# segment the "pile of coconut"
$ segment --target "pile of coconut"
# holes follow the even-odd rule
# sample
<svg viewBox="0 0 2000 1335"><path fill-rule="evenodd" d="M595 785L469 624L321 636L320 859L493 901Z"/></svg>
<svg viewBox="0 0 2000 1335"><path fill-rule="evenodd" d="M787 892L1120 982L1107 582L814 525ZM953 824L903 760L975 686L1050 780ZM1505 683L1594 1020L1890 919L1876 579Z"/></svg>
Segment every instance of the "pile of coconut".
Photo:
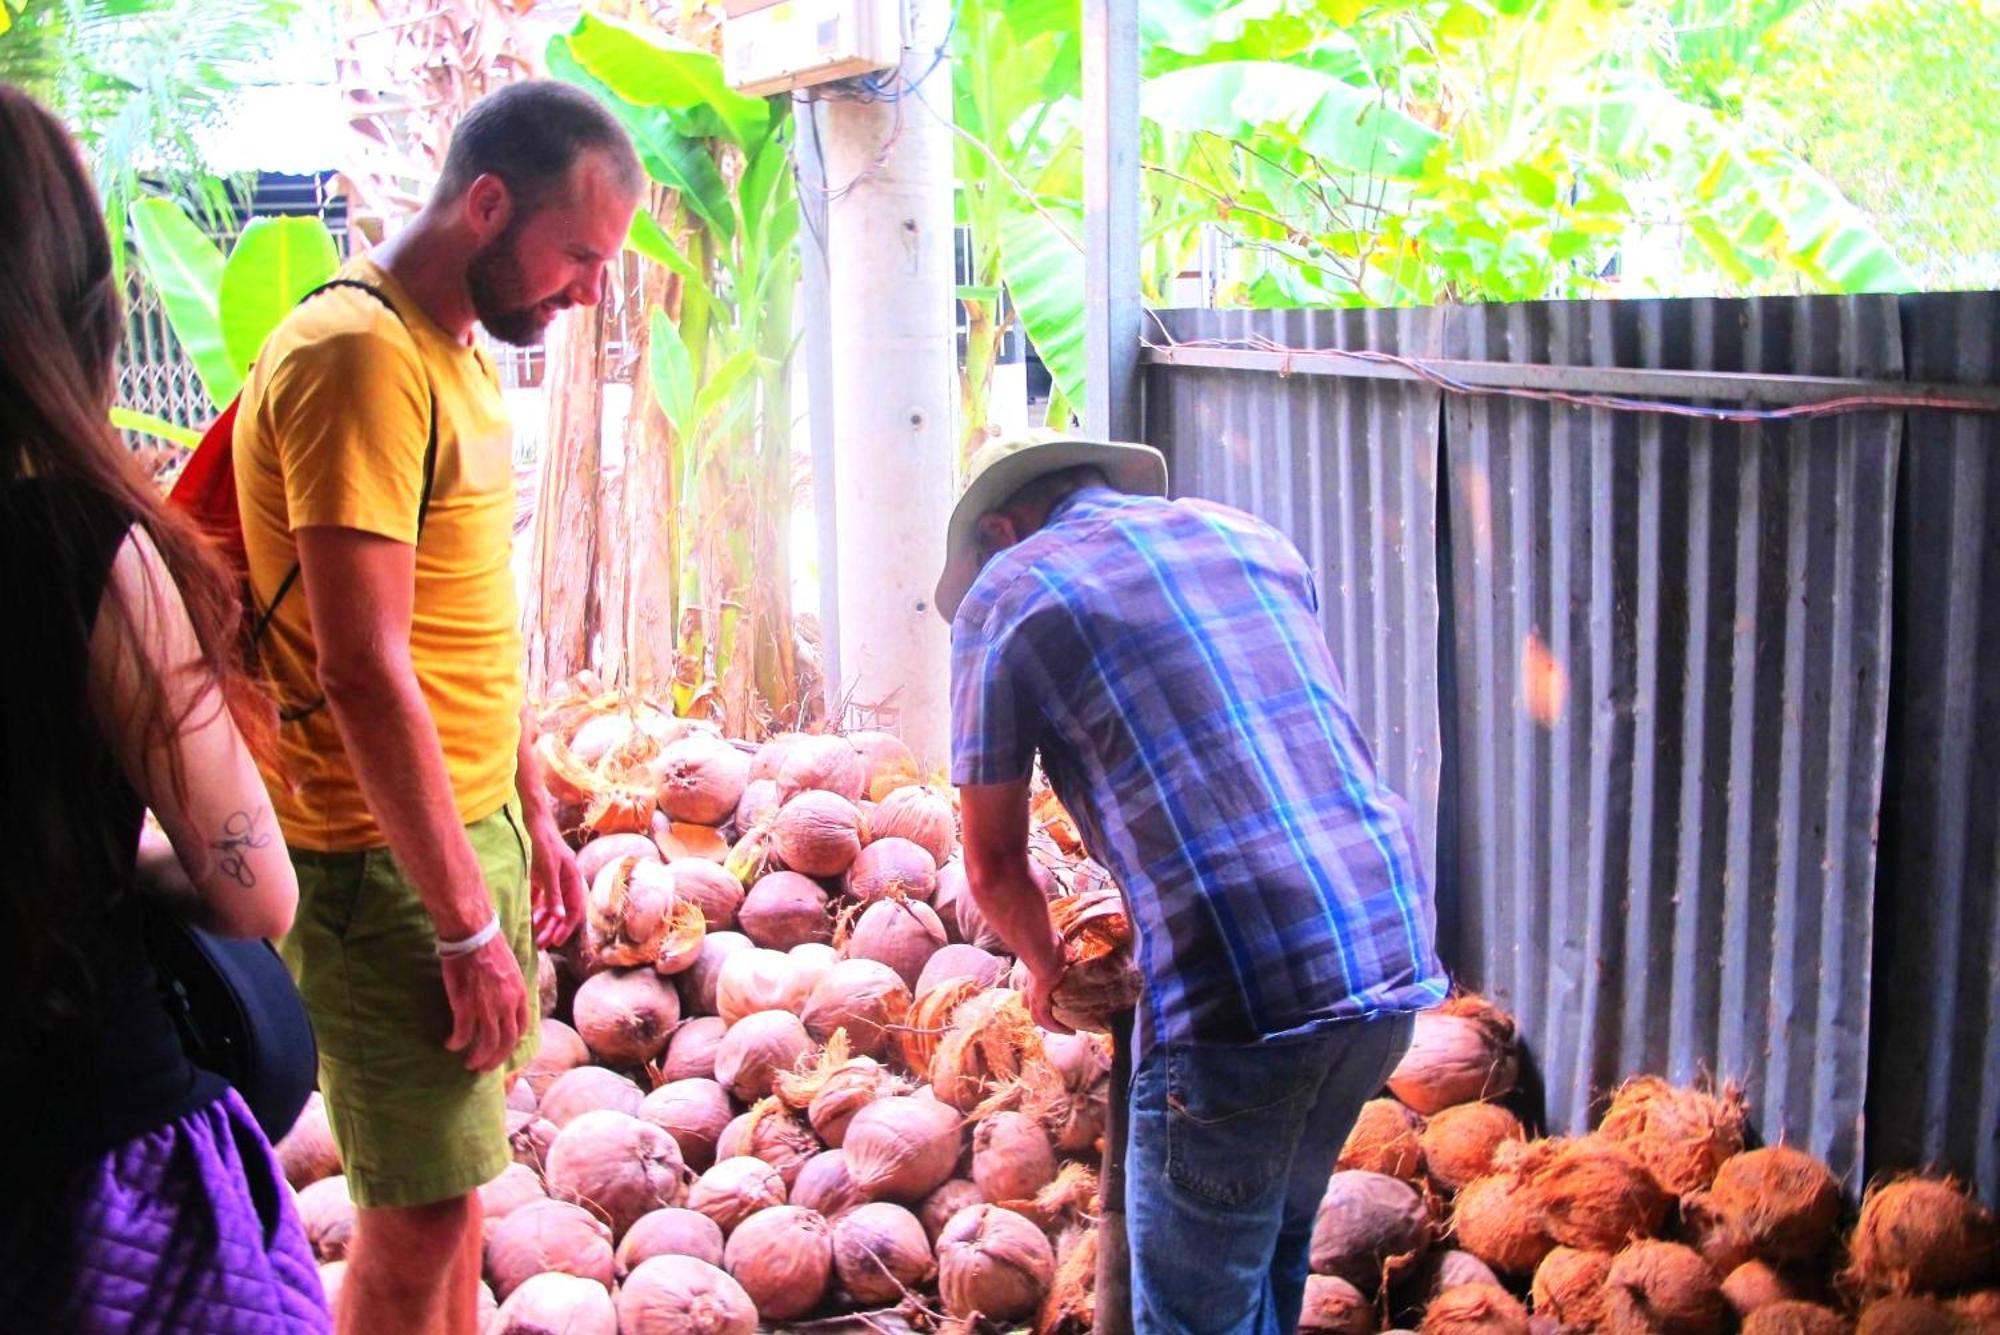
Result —
<svg viewBox="0 0 2000 1335"><path fill-rule="evenodd" d="M1822 1162L1790 1146L1745 1148L1745 1105L1734 1090L1681 1087L1647 1076L1619 1088L1593 1133L1575 1138L1533 1139L1507 1102L1520 1069L1512 1020L1485 1000L1468 994L1417 1017L1414 1043L1381 1097L1364 1106L1315 1219L1303 1331L1358 1335L1399 1328L1435 1335L1551 1335L1555 1332L1608 1332L1612 1335L1917 1335L1959 1335L2000 1330L2000 1235L1990 1212L1950 1181L1914 1177L1876 1184L1848 1225L1840 1182Z"/></svg>
<svg viewBox="0 0 2000 1335"><path fill-rule="evenodd" d="M509 1094L514 1164L483 1189L487 1335L678 1335L800 1325L864 1312L872 1329L1089 1328L1095 1263L1096 1175L1107 1112L1110 1055L1100 1018L1129 1005L1137 989L1120 898L1065 825L1036 831L1035 860L1074 965L1057 1005L1074 1036L1040 1030L965 886L951 790L922 783L910 751L888 734L779 735L753 748L640 703L583 693L548 710L538 748L590 890L588 927L540 963L541 1051ZM354 1215L318 1096L279 1152L336 1303Z"/></svg>

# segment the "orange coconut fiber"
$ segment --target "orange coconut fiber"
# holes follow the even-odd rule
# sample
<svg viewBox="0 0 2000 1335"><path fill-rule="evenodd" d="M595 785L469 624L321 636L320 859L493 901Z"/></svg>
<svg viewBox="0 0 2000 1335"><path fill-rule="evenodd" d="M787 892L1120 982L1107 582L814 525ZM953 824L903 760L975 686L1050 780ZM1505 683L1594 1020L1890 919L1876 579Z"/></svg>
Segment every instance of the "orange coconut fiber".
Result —
<svg viewBox="0 0 2000 1335"><path fill-rule="evenodd" d="M910 1008L904 1025L890 1025L907 1068L921 1079L927 1079L932 1059L959 1006L983 990L976 978L957 978L936 986L916 999Z"/></svg>
<svg viewBox="0 0 2000 1335"><path fill-rule="evenodd" d="M1094 1328L1095 1306L1095 1282L1098 1260L1097 1229L1090 1226L1078 1226L1061 1233L1057 1243L1057 1264L1054 1278L1038 1312L1034 1327L1035 1335L1085 1335Z"/></svg>
<svg viewBox="0 0 2000 1335"><path fill-rule="evenodd" d="M1414 1113L1393 1099L1380 1098L1368 1101L1363 1105L1338 1157L1335 1169L1372 1171L1412 1182L1419 1180L1424 1162L1424 1152L1421 1138L1422 1122Z"/></svg>
<svg viewBox="0 0 2000 1335"><path fill-rule="evenodd" d="M1070 1224L1094 1224L1101 1210L1098 1175L1087 1163L1072 1161L1063 1165L1054 1179L1027 1199L997 1201L993 1203L1022 1215L1053 1236Z"/></svg>
<svg viewBox="0 0 2000 1335"><path fill-rule="evenodd" d="M1641 1075L1618 1089L1599 1127L1600 1136L1627 1145L1667 1191L1679 1197L1711 1187L1722 1164L1744 1148L1745 1111L1743 1097L1734 1086L1725 1085L1719 1094L1675 1085L1657 1077Z"/></svg>
<svg viewBox="0 0 2000 1335"><path fill-rule="evenodd" d="M1674 1203L1635 1154L1622 1146L1593 1136L1570 1141L1526 1177L1526 1194L1539 1213L1544 1231L1559 1244L1579 1249L1615 1253L1633 1241L1658 1235Z"/></svg>
<svg viewBox="0 0 2000 1335"><path fill-rule="evenodd" d="M1042 1060L1040 1034L1023 995L1010 989L988 989L970 998L955 1008L950 1025L931 1059L928 1077L937 1098L967 1114L980 1105L990 1094L1021 1078L1024 1068Z"/></svg>
<svg viewBox="0 0 2000 1335"><path fill-rule="evenodd" d="M2000 1232L1993 1215L1951 1181L1914 1177L1879 1185L1867 1193L1850 1244L1851 1265L1844 1278L1862 1293L1896 1295L1941 1293L1973 1285L1990 1274L2000 1255Z"/></svg>
<svg viewBox="0 0 2000 1335"><path fill-rule="evenodd" d="M1121 893L1112 886L1056 898L1050 905L1050 919L1064 946L1066 968L1051 1000L1055 1017L1074 1028L1108 1032L1110 1017L1133 1007L1143 985L1132 952L1132 930Z"/></svg>

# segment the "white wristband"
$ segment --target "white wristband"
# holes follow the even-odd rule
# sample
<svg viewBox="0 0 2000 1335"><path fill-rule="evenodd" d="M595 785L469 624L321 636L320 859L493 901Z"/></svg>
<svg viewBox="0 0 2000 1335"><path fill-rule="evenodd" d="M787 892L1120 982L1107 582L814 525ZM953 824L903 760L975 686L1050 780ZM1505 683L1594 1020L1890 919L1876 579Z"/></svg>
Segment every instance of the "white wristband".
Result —
<svg viewBox="0 0 2000 1335"><path fill-rule="evenodd" d="M441 958L451 958L475 953L499 934L501 927L496 913L484 927L470 936L458 941L447 941L439 939L436 944L436 953Z"/></svg>

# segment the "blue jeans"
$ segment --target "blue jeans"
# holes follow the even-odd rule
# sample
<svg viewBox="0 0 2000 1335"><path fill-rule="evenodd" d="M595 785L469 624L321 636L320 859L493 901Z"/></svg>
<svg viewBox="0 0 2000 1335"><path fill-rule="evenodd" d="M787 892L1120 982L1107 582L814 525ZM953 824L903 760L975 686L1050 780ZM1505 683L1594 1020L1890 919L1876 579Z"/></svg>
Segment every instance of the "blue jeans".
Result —
<svg viewBox="0 0 2000 1335"><path fill-rule="evenodd" d="M1242 1046L1156 1043L1133 1072L1125 1197L1131 1258L1135 1335L1222 1335L1294 1335L1302 1306L1314 1217L1334 1164L1363 1103L1378 1093L1411 1041L1413 1017L1401 1015L1341 1024L1304 1037Z"/></svg>

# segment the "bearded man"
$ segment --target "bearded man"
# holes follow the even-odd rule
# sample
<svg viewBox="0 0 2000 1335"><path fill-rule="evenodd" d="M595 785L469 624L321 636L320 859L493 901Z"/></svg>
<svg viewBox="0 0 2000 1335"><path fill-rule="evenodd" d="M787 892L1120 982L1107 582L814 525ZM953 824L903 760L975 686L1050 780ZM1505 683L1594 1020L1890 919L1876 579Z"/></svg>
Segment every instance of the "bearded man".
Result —
<svg viewBox="0 0 2000 1335"><path fill-rule="evenodd" d="M282 709L279 763L267 777L299 877L298 919L279 946L308 1004L320 1050L320 1084L359 1220L336 1316L341 1332L474 1332L483 1224L476 1189L509 1163L505 1091L539 1044L530 1000L536 947L564 940L583 919L583 884L548 807L532 752L510 562L514 508L511 431L494 367L473 329L514 345L537 344L557 312L596 302L633 217L645 180L627 134L589 94L563 84L524 81L481 100L457 128L436 191L409 227L299 306L264 345L244 391L234 435L234 466L253 596L264 624L259 650Z"/></svg>

